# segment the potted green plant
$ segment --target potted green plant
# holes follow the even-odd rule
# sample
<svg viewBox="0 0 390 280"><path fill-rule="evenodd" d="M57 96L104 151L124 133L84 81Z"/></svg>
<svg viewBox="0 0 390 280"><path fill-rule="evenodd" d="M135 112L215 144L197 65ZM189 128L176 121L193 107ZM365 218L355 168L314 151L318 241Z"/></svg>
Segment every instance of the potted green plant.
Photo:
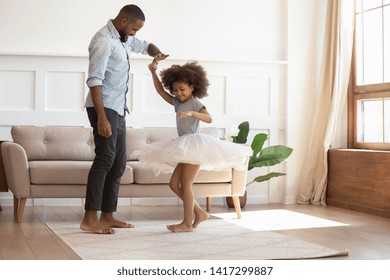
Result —
<svg viewBox="0 0 390 280"><path fill-rule="evenodd" d="M249 159L248 171L254 168L267 167L276 165L286 160L291 154L293 150L292 148L282 145L277 145L266 147L264 147L264 144L268 138L268 135L264 133L256 134L251 143L252 154ZM250 129L248 120L241 123L238 127L238 131L237 135L232 136L232 141L235 143L246 144L248 135ZM272 178L286 175L286 173L276 172L270 172L270 173L263 175L258 176L248 183L247 182L247 186L256 182L261 182L269 180ZM241 207L244 207L246 203L246 191L244 195L240 200ZM231 197L226 197L226 202L229 207L234 207L232 202Z"/></svg>

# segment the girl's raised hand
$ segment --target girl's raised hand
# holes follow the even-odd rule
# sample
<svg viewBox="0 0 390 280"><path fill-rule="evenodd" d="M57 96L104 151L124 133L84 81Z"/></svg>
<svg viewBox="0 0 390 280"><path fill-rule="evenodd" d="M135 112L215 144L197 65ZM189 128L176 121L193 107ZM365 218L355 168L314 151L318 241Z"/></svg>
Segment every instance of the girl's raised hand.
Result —
<svg viewBox="0 0 390 280"><path fill-rule="evenodd" d="M158 66L158 61L157 63L156 59L153 59L152 63L151 63L148 65L149 69L151 72L155 72L156 71Z"/></svg>
<svg viewBox="0 0 390 280"><path fill-rule="evenodd" d="M166 54L160 53L156 55L153 60L151 64L149 64L149 70L153 72L157 70L158 62L165 59L170 55L168 54Z"/></svg>

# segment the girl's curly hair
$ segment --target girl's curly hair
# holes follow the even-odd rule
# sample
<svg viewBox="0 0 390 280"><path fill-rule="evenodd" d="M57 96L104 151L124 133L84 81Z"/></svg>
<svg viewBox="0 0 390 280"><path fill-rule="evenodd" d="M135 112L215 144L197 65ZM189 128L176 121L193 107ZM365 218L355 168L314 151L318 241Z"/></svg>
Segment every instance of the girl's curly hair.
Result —
<svg viewBox="0 0 390 280"><path fill-rule="evenodd" d="M169 90L172 95L173 91L173 83L178 81L186 83L194 87L192 94L194 97L201 98L208 96L207 90L209 85L208 77L203 67L199 65L197 61L190 61L183 65L173 65L169 68L165 69L160 72L161 77L161 81L164 87Z"/></svg>

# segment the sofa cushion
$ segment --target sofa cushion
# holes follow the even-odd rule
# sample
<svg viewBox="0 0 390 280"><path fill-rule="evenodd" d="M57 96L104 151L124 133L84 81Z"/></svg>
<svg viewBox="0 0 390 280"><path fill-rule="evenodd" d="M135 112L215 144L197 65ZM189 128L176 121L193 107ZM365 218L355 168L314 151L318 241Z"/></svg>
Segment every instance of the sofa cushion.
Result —
<svg viewBox="0 0 390 280"><path fill-rule="evenodd" d="M167 174L161 173L158 175L156 175L153 169L145 167L145 166L133 161L134 162L128 162L128 165L131 166L134 171L134 182L138 184L165 184L169 183L170 178L172 174ZM230 169L228 170L218 171L214 171L200 170L200 171L195 181L197 183L220 183L231 182L232 178L232 170Z"/></svg>
<svg viewBox="0 0 390 280"><path fill-rule="evenodd" d="M71 185L82 184L86 185L88 176L92 163L92 161L29 161L31 184L47 184L54 185L52 184L64 185L69 184ZM131 167L127 166L124 174L121 180L121 184L130 184L134 182L133 171Z"/></svg>
<svg viewBox="0 0 390 280"><path fill-rule="evenodd" d="M48 126L44 127L34 126L13 126L11 130L11 134L14 142L20 145L25 149L28 159L29 160L93 160L95 155L94 150L95 149L92 130L91 128L81 127L54 127Z"/></svg>
<svg viewBox="0 0 390 280"><path fill-rule="evenodd" d="M95 147L93 137L92 128L88 127L45 126L12 126L11 133L14 142L22 146L26 152L28 160L72 160L89 161L94 159L95 155L94 151ZM147 148L147 145L153 143L163 140L172 139L178 136L177 131L175 127L162 127L136 128L126 127L126 134L127 156L128 160L137 160L141 150ZM220 138L224 137L224 129L219 129L212 127L203 127L200 132L213 135Z"/></svg>

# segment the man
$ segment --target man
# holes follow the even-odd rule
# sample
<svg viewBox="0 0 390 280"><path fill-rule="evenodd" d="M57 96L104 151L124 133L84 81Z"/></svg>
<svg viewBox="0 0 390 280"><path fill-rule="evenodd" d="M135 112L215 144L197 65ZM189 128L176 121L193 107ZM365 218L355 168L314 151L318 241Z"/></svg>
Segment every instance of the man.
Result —
<svg viewBox="0 0 390 280"><path fill-rule="evenodd" d="M143 27L145 20L144 13L137 5L127 5L122 8L116 18L108 21L107 25L98 31L92 39L89 48L89 72L87 84L90 89L85 104L89 120L93 129L95 145L95 158L89 173L87 186L84 217L80 225L82 230L100 234L111 234L116 232L112 229L116 227L125 228L130 228L134 226L114 218L112 213L116 211L120 181L126 167L126 132L125 115L128 111L126 97L128 86L131 52L146 54L159 59L165 59L168 55L161 53L158 47L151 43L135 38L135 34ZM102 212L99 220L98 211Z"/></svg>

